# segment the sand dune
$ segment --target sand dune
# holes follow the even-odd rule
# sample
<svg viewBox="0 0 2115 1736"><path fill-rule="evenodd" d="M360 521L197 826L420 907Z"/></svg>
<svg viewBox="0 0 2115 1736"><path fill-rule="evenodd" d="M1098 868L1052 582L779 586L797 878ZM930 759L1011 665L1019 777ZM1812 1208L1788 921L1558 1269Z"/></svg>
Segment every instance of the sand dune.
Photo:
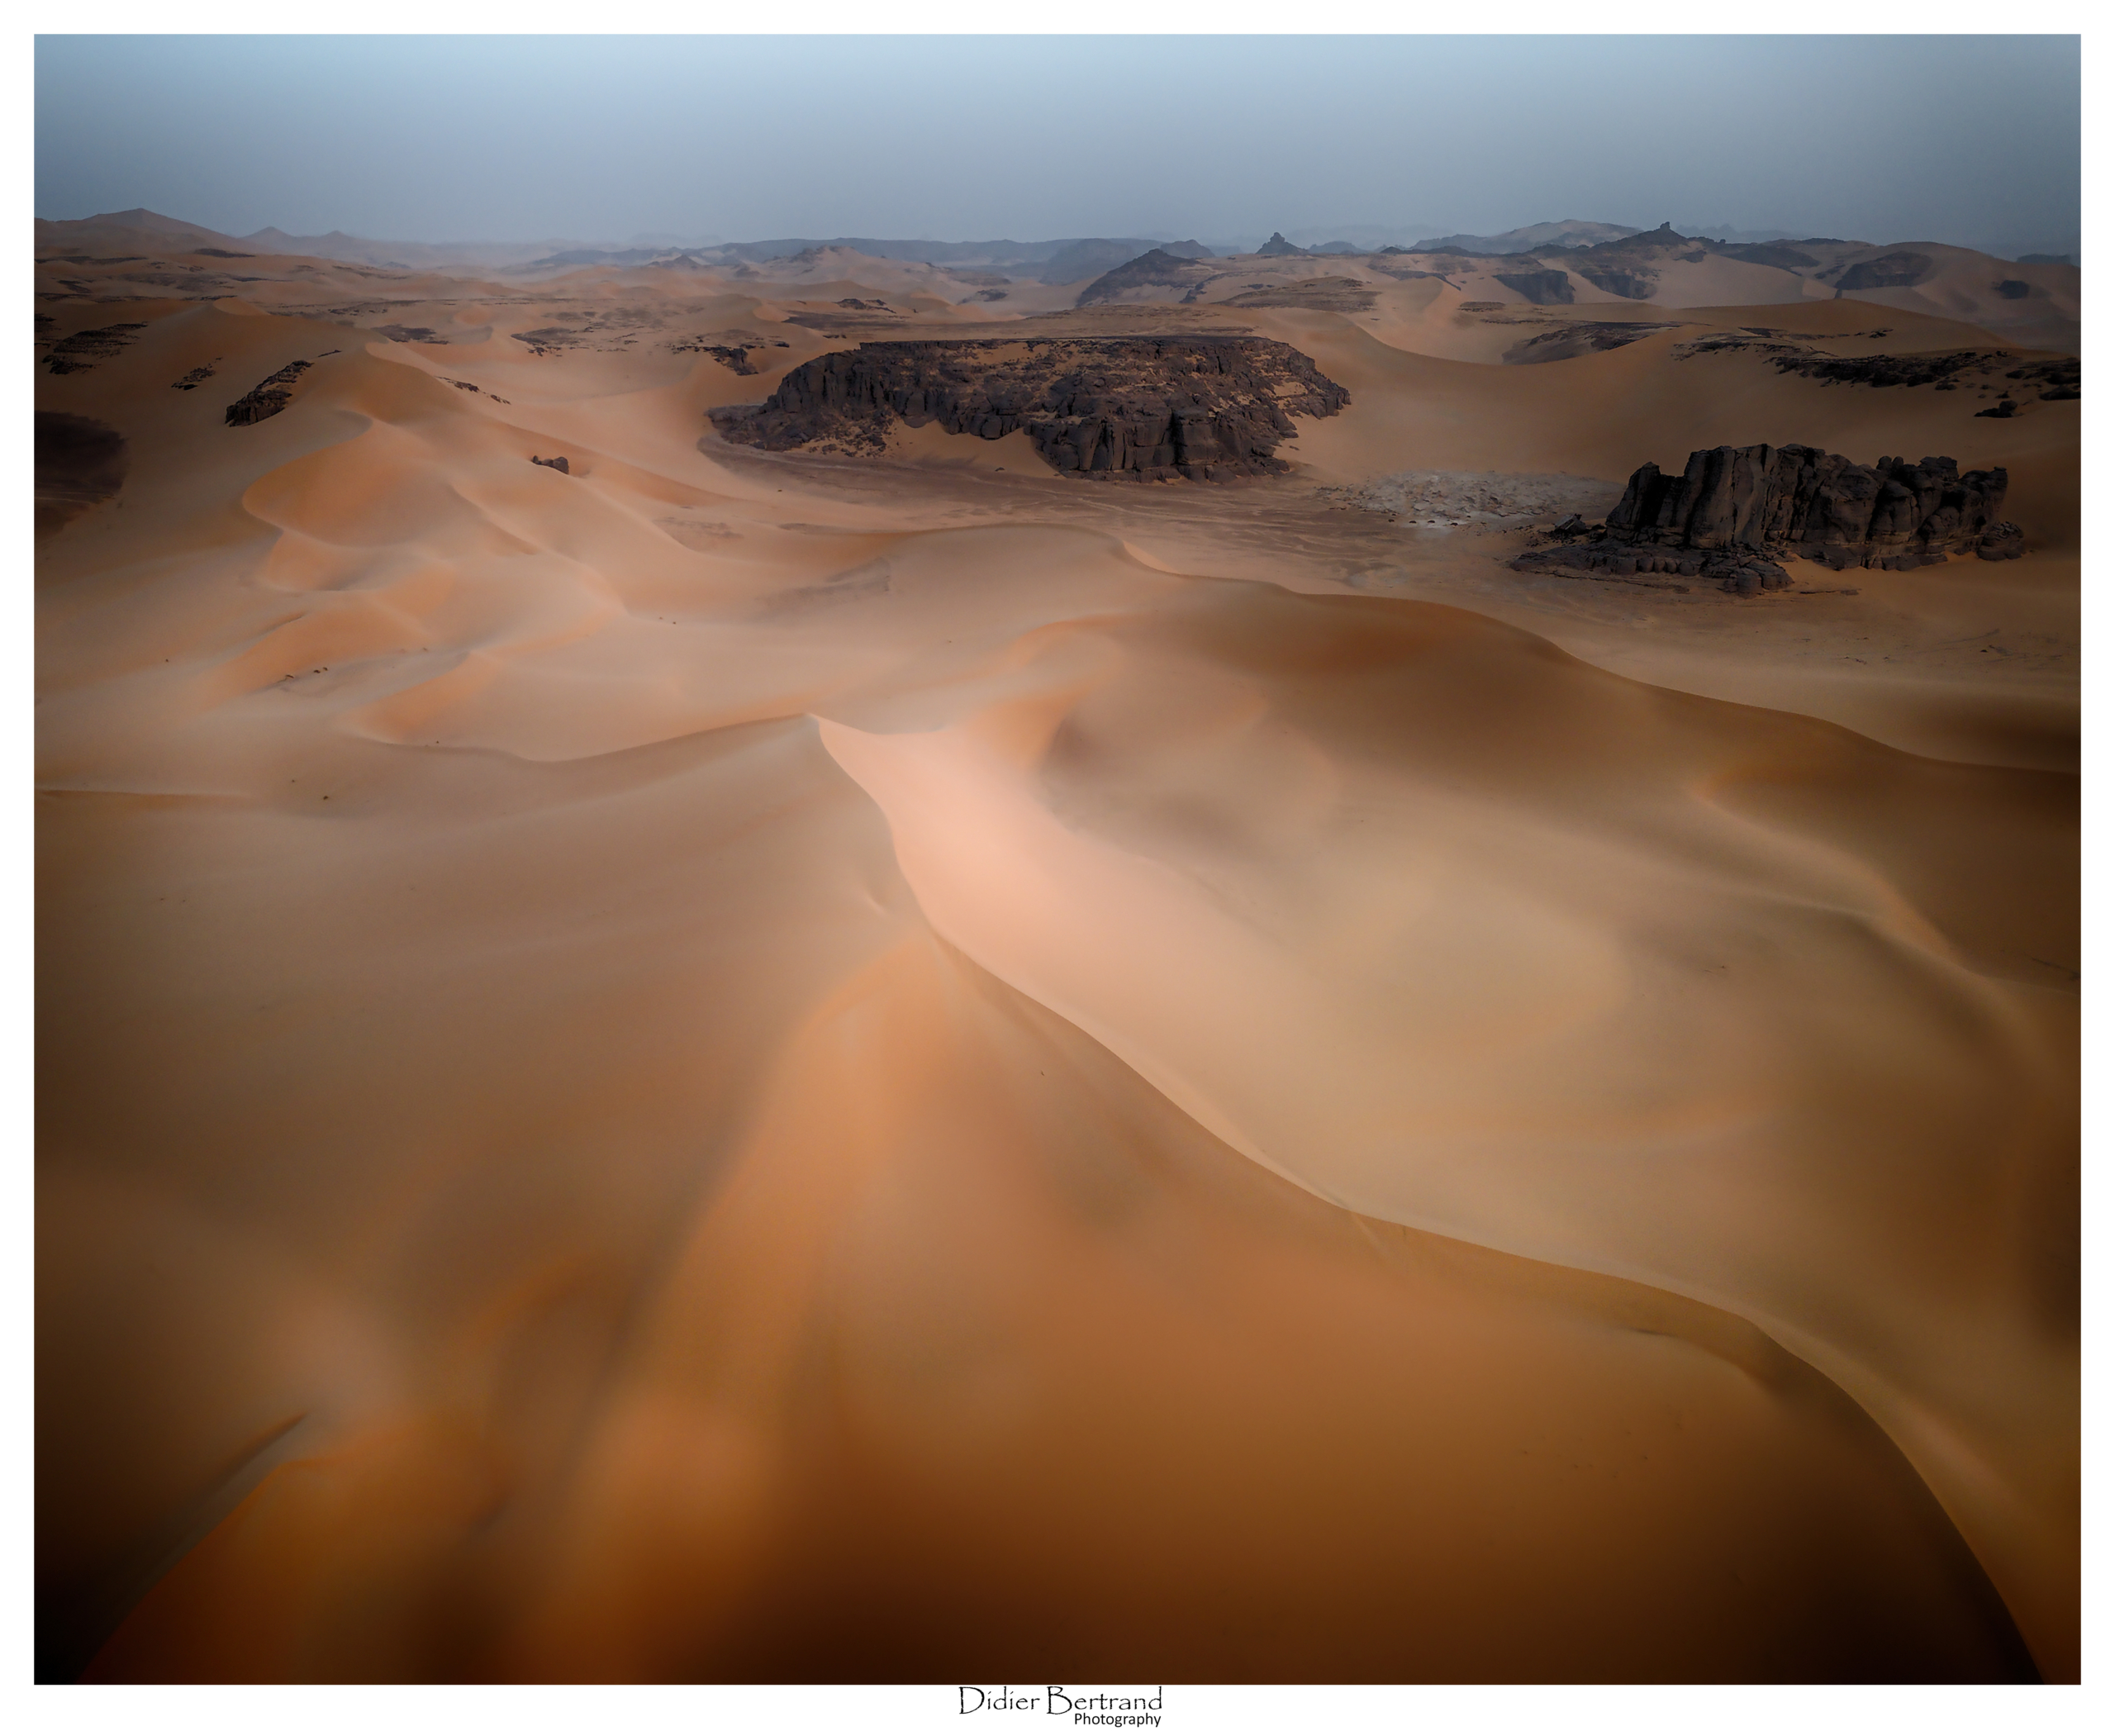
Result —
<svg viewBox="0 0 2115 1736"><path fill-rule="evenodd" d="M609 1679L1971 1680L2077 1675L2076 401L1980 419L1978 391L1830 384L1695 339L1766 327L1833 354L2023 350L1945 303L1623 304L1650 336L1533 367L1459 288L1368 273L1372 305L967 303L842 258L779 278L587 270L528 286L378 273L356 304L322 262L274 257L239 297L46 273L40 353L124 323L39 374L39 407L123 439L120 481L75 489L39 542L39 1674L102 1680ZM1324 494L1423 469L1615 478L1704 445L1765 440L2007 465L2027 560L1858 576L1858 596L1646 596L1508 572L1520 531L1418 531ZM1248 331L1295 344L1352 397L1284 447L1293 475L1232 487L1067 483L1029 445L905 429L877 461L729 448L705 416L863 336L975 333L1026 314L1029 331ZM280 413L231 427L225 407L300 360Z"/></svg>

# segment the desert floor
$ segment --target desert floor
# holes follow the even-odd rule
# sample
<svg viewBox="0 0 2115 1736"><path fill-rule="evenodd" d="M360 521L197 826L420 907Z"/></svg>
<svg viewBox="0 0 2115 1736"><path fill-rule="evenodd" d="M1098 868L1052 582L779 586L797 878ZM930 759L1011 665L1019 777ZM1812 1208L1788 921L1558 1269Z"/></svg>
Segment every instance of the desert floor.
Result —
<svg viewBox="0 0 2115 1736"><path fill-rule="evenodd" d="M1970 322L1848 299L1665 311L1637 342L1530 367L1498 359L1519 332L1416 282L1362 306L1026 307L1039 331L1248 331L1294 344L1352 397L1284 449L1292 475L1226 486L1068 482L1027 445L907 430L886 459L764 454L723 444L705 414L863 335L986 332L1001 316L874 276L771 285L636 270L525 287L263 261L234 294L51 293L41 342L129 326L75 371L38 373L39 409L108 429L40 479L37 564L40 1673L99 1680L2075 1680L2078 1669L2078 405L1825 383L1694 339L1762 326L1849 354L2006 346ZM1514 573L1525 521L1433 527L1371 508L1376 481L1419 471L1566 478L1604 511L1637 464L1757 440L2006 465L2027 559L1842 576L1799 564L1799 593L1751 598ZM228 427L224 407L291 361L309 360L283 414ZM696 347L755 342L750 376Z"/></svg>

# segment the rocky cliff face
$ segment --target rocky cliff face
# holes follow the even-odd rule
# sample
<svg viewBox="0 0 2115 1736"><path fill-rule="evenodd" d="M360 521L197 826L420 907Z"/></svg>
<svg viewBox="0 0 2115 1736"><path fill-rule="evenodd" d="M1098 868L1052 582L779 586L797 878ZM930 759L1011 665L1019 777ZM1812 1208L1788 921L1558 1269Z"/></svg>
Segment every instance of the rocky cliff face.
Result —
<svg viewBox="0 0 2115 1736"><path fill-rule="evenodd" d="M1882 458L1872 467L1811 447L1758 445L1743 449L1723 447L1693 452L1680 477L1665 475L1649 462L1633 474L1622 502L1607 521L1608 535L1619 540L1673 548L1784 549L1834 566L1909 567L1975 550L1984 529L1999 520L2008 480L2003 468L1961 473L1952 458Z"/></svg>
<svg viewBox="0 0 2115 1736"><path fill-rule="evenodd" d="M874 343L816 358L792 370L764 404L714 410L711 418L728 440L777 451L801 447L878 453L896 421L994 439L1024 430L1046 462L1062 474L1090 478L1223 480L1287 470L1273 452L1295 433L1291 417L1332 416L1350 402L1348 394L1288 345L1259 338L1138 338L1093 340L939 340Z"/></svg>

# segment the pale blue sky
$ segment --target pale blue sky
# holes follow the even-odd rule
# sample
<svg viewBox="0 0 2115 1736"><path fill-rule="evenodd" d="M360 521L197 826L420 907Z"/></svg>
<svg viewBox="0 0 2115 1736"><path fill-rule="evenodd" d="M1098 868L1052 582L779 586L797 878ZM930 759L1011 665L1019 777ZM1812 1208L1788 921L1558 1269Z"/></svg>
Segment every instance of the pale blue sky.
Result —
<svg viewBox="0 0 2115 1736"><path fill-rule="evenodd" d="M1651 226L1667 218L1812 234L2073 251L2079 225L2079 57L2076 37L967 38L42 37L36 50L36 214L64 218L140 206L239 235L267 226L416 240L627 238L641 231L736 238L848 235L954 240L1121 235L1218 239L1359 225L1479 232L1569 216Z"/></svg>

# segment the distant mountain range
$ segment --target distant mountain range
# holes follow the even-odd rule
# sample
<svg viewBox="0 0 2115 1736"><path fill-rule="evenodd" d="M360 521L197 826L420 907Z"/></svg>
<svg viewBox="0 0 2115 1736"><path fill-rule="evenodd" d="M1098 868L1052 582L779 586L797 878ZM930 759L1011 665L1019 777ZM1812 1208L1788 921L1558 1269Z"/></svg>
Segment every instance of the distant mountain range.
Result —
<svg viewBox="0 0 2115 1736"><path fill-rule="evenodd" d="M759 264L836 248L896 261L1005 272L1057 283L1076 282L1099 274L1155 248L1185 258L1211 257L1213 250L1194 240L1159 240L1146 238L1072 238L1025 243L1006 240L958 242L859 237L782 239L679 249L570 247L526 263L533 266L631 265L687 261L701 264Z"/></svg>
<svg viewBox="0 0 2115 1736"><path fill-rule="evenodd" d="M1536 223L1497 234L1480 235L1461 233L1419 240L1405 250L1415 253L1455 252L1483 254L1531 252L1542 246L1589 245L1624 239L1642 231L1639 226L1571 219Z"/></svg>
<svg viewBox="0 0 2115 1736"><path fill-rule="evenodd" d="M1262 239L1238 237L1210 243L1144 237L1099 237L962 241L864 237L797 238L682 245L677 236L639 233L622 247L557 238L529 241L435 244L374 240L339 232L301 236L272 226L237 237L141 208L75 220L36 221L39 250L79 249L105 255L143 246L186 245L223 254L288 254L401 270L544 271L592 265L627 266L662 262L706 268L743 263L755 264L836 247L882 259L988 271L1060 284L1095 278L1152 252L1187 260L1281 251L1326 255L1395 251L1492 255L1604 245L1646 233L1637 226L1575 219L1540 222L1495 234L1457 233L1408 240L1412 230L1370 226L1298 229ZM1741 230L1728 225L1685 223L1675 232L1709 237L1723 246L1767 246L1798 238L1785 230ZM2075 264L2076 252L2017 252L1993 246L1982 250L2023 264Z"/></svg>

